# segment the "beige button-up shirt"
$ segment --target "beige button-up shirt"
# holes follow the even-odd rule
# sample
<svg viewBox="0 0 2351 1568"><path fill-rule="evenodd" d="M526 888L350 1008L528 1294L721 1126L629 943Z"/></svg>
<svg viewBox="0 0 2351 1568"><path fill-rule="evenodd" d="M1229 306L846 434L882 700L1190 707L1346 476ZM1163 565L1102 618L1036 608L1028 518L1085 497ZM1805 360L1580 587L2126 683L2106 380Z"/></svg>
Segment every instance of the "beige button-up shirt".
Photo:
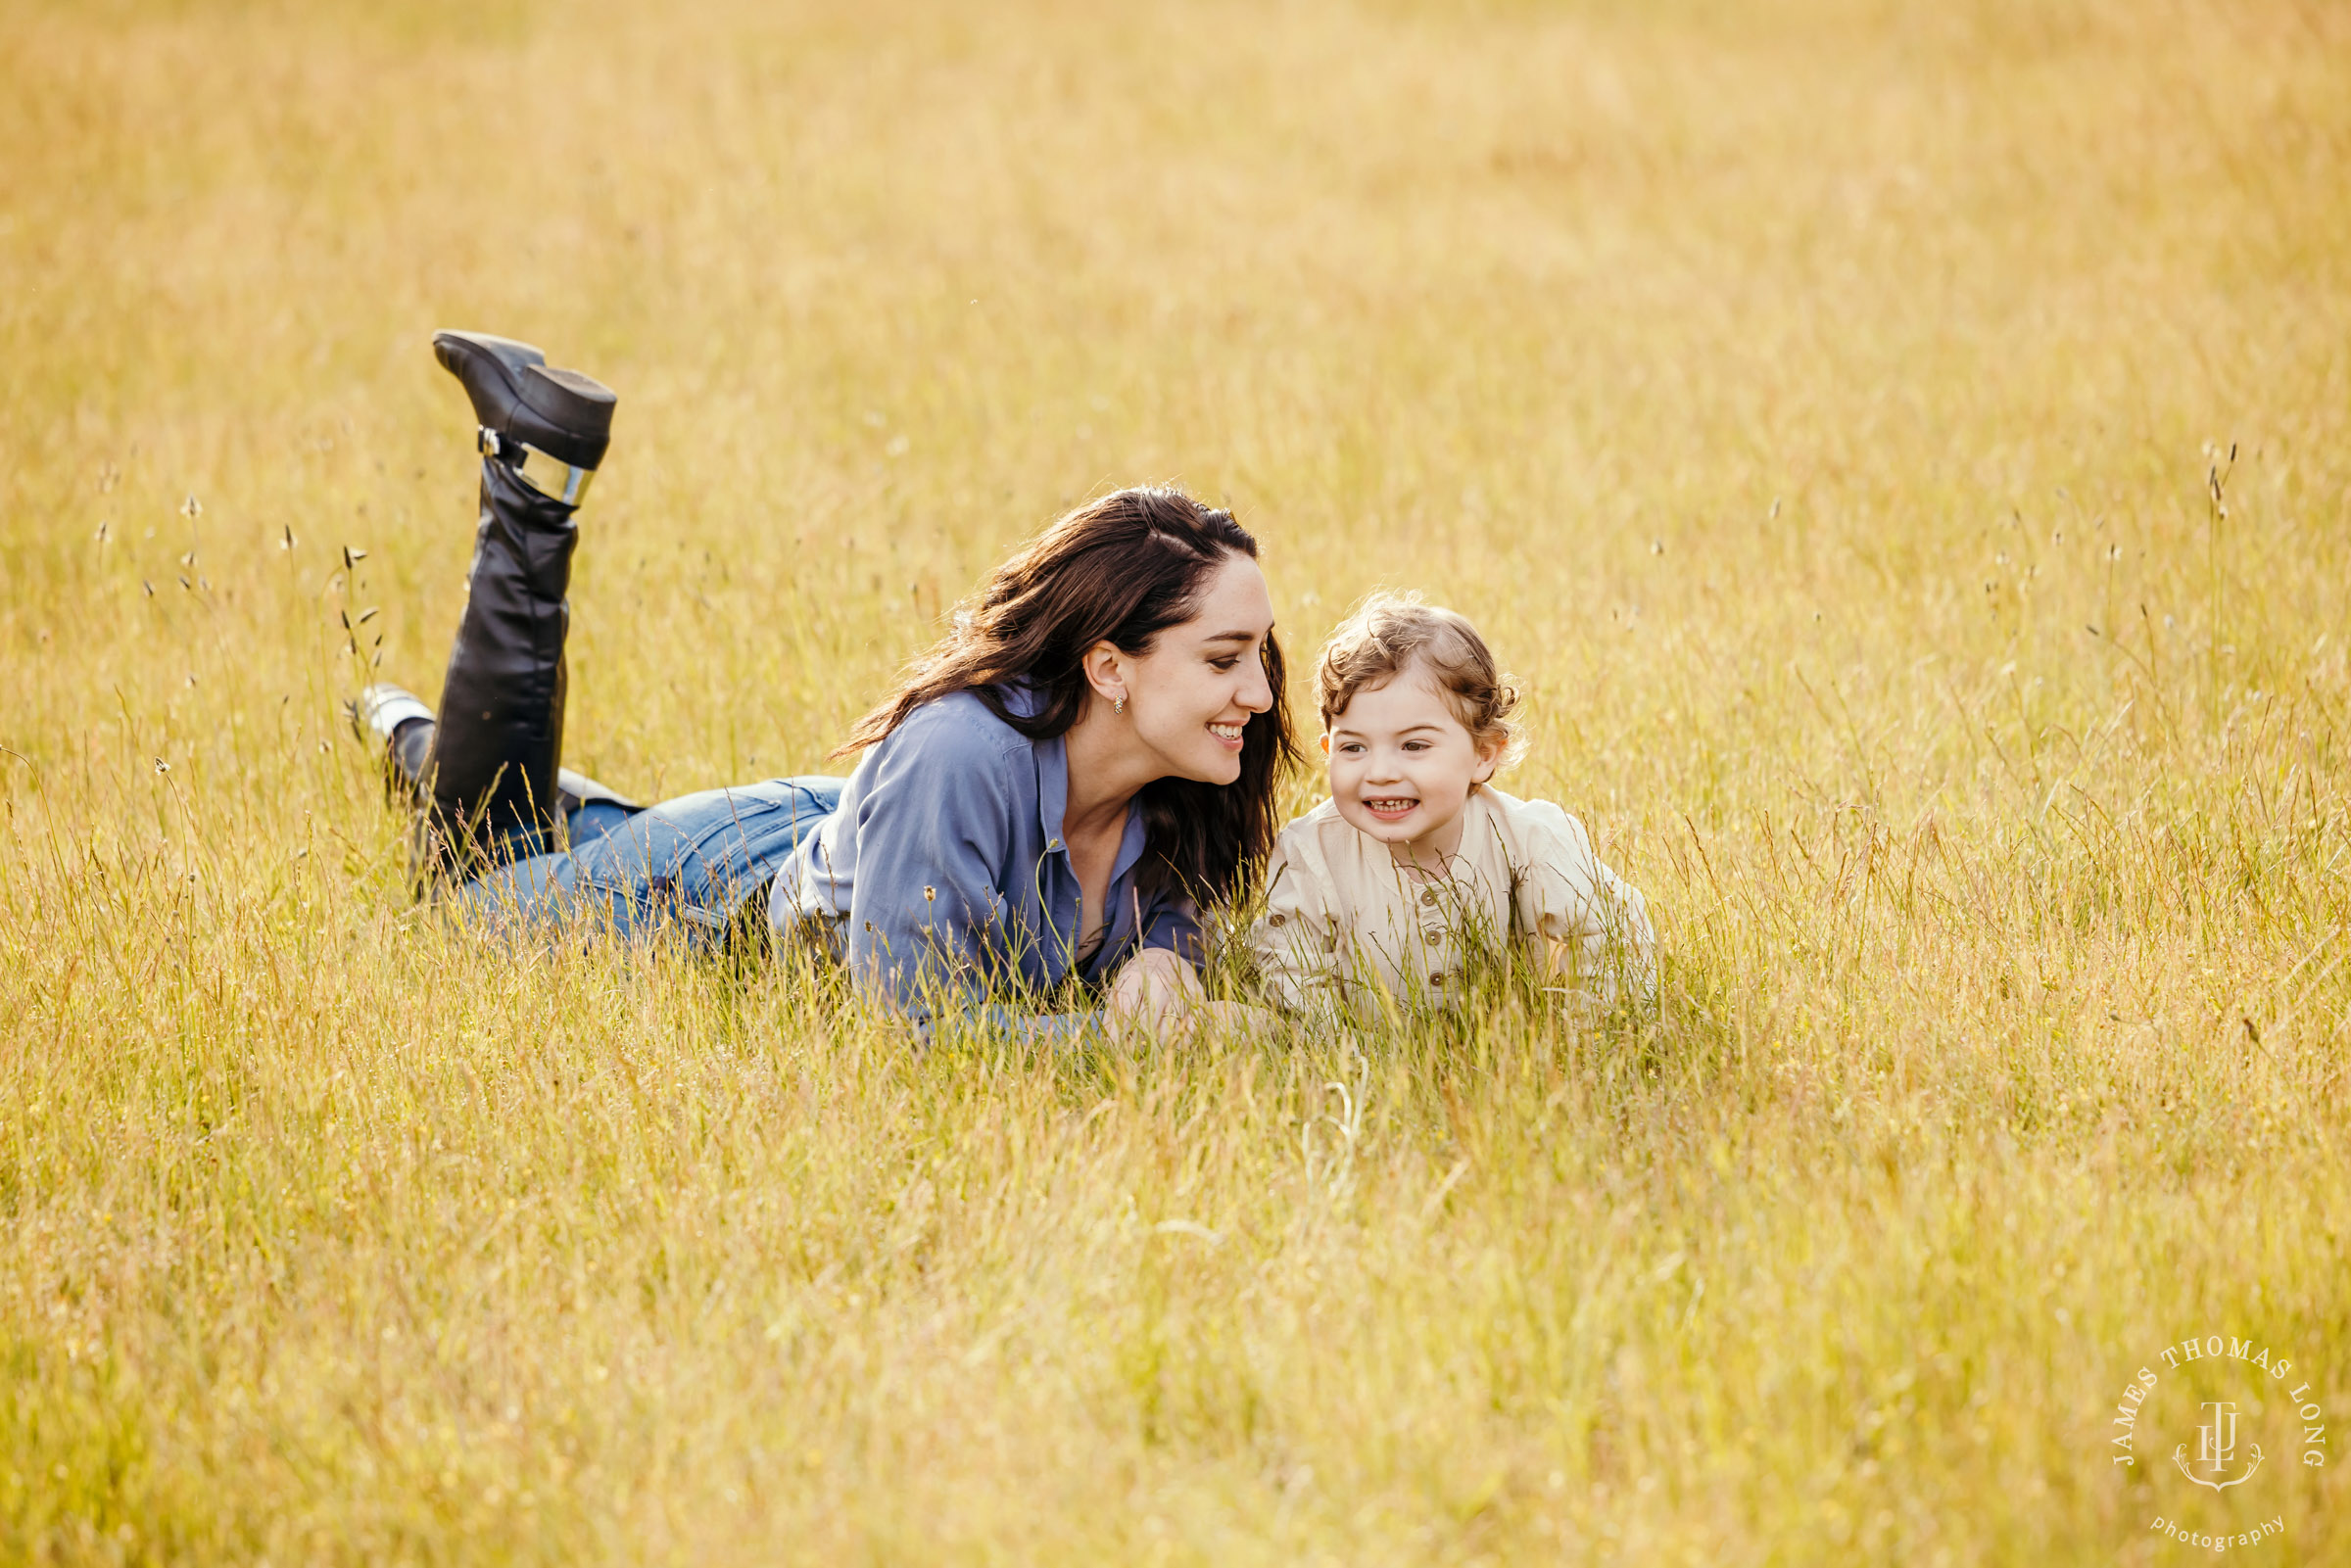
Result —
<svg viewBox="0 0 2351 1568"><path fill-rule="evenodd" d="M1374 983L1398 997L1444 1002L1461 991L1463 968L1515 942L1542 963L1552 943L1565 944L1580 982L1604 1001L1654 994L1654 935L1642 894L1598 858L1582 824L1550 801L1518 799L1484 785L1464 803L1463 839L1443 878L1415 879L1396 863L1387 845L1352 828L1330 800L1283 829L1268 867L1268 905L1252 928L1250 941L1263 973L1282 1006L1305 1011L1346 1003L1356 988Z"/></svg>

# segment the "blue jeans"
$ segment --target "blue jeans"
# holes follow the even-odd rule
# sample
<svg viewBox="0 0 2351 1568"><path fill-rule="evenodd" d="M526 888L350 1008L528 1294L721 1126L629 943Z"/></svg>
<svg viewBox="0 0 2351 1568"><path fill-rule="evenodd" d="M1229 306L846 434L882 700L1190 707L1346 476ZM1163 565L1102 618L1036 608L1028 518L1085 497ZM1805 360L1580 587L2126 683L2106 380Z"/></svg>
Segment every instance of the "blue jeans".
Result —
<svg viewBox="0 0 2351 1568"><path fill-rule="evenodd" d="M515 832L500 847L511 858L467 882L453 895L455 905L509 928L547 932L602 927L626 939L682 934L695 948L722 947L753 897L761 894L797 842L839 808L844 780L808 776L693 793L644 809L593 801L570 813L568 848L544 854L536 832ZM765 930L763 898L751 925Z"/></svg>

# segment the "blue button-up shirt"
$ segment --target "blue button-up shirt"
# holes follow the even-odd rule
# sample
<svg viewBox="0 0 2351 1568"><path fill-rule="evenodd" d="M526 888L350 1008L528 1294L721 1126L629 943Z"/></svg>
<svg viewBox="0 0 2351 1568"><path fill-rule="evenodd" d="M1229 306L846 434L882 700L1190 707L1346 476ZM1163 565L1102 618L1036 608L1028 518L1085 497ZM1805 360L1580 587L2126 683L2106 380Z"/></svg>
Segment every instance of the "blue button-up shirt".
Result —
<svg viewBox="0 0 2351 1568"><path fill-rule="evenodd" d="M838 811L802 840L779 870L770 897L770 919L780 934L809 923L828 933L835 952L863 985L888 1000L927 1029L949 1014L968 1014L1010 992L1040 998L1076 974L1089 984L1105 979L1139 947L1165 947L1197 964L1203 950L1198 913L1190 900L1166 889L1146 895L1135 882L1146 840L1140 804L1130 802L1107 895L1110 914L1103 941L1082 963L1076 946L1088 921L1063 835L1069 782L1064 739L1031 740L966 691L926 703L864 755L846 783ZM1034 689L1011 688L1007 704L1024 717L1039 705ZM1027 1025L1066 1033L1078 1021L1065 1015Z"/></svg>

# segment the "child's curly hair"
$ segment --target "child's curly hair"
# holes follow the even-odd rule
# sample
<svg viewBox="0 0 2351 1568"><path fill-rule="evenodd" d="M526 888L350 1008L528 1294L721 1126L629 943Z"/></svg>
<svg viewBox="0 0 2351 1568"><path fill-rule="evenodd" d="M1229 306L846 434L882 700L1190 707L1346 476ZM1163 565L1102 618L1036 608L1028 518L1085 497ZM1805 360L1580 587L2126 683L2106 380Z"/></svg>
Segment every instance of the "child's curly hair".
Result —
<svg viewBox="0 0 2351 1568"><path fill-rule="evenodd" d="M1328 637L1319 653L1316 673L1316 697L1325 733L1361 689L1381 687L1416 663L1428 672L1456 715L1481 748L1499 741L1502 754L1496 770L1516 760L1525 742L1512 721L1520 696L1470 621L1452 610L1423 603L1420 594L1380 592L1367 598Z"/></svg>

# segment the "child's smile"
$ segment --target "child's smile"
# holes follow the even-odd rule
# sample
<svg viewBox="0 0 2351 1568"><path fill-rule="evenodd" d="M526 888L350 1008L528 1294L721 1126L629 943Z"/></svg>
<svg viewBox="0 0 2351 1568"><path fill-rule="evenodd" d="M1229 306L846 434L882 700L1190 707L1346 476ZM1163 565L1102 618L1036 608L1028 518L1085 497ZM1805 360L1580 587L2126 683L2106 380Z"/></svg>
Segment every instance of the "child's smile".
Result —
<svg viewBox="0 0 2351 1568"><path fill-rule="evenodd" d="M1343 711L1333 715L1324 739L1332 797L1342 817L1360 831L1387 844L1397 861L1433 872L1460 850L1462 812L1473 787L1491 776L1499 756L1500 745L1481 747L1424 669L1412 665L1382 686L1360 689Z"/></svg>

